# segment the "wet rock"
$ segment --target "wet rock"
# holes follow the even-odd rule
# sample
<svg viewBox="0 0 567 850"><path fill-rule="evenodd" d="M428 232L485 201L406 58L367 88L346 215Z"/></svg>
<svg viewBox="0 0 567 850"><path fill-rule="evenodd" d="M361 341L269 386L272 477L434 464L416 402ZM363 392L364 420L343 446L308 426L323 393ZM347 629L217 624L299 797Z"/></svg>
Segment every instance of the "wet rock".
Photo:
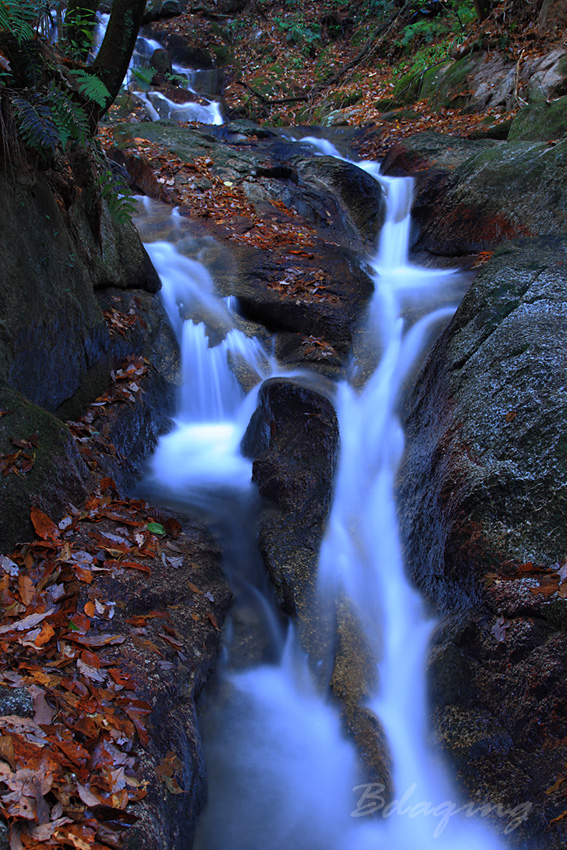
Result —
<svg viewBox="0 0 567 850"><path fill-rule="evenodd" d="M567 241L562 235L515 241L497 250L471 287L452 321L431 352L406 406L407 449L400 473L401 531L409 572L434 609L445 614L434 637L429 663L429 690L435 734L454 765L463 793L476 801L502 805L508 813L521 804L530 810L509 837L513 846L559 848L565 840L565 826L550 823L563 812L559 793L546 793L561 773L566 753L563 718L567 712L567 615L559 584L549 593L539 592L539 575L558 570L567 548L564 518L567 507L564 421L567 415L567 395L563 381L567 360L563 331L567 317ZM507 824L493 811L494 826L502 832Z"/></svg>
<svg viewBox="0 0 567 850"><path fill-rule="evenodd" d="M361 234L367 247L373 248L385 218L385 197L381 186L373 177L355 166L332 157L319 157L306 160L295 160L294 163L301 179L316 186L320 184L334 192L344 204L357 232Z"/></svg>
<svg viewBox="0 0 567 850"><path fill-rule="evenodd" d="M336 646L329 686L330 692L340 707L344 728L355 743L361 760L361 782L379 783L384 786L383 793L386 801L393 795L392 764L386 735L378 718L365 704L376 690L378 662L366 640L360 624L347 599L342 597L336 607Z"/></svg>
<svg viewBox="0 0 567 850"><path fill-rule="evenodd" d="M214 68L215 63L209 52L200 46L196 46L189 41L186 37L176 33L171 33L159 38L164 42L170 57L174 63L183 67L202 69L210 69Z"/></svg>
<svg viewBox="0 0 567 850"><path fill-rule="evenodd" d="M302 607L305 596L312 592L316 576L317 555L325 521L329 510L338 449L338 426L333 406L326 398L313 390L294 382L276 378L265 381L259 392L258 405L243 440L242 449L245 455L254 458L253 477L262 496L274 505L266 511L262 520L261 539L265 561L283 609L294 616Z"/></svg>
<svg viewBox="0 0 567 850"><path fill-rule="evenodd" d="M142 22L143 25L157 21L161 19L165 19L177 16L181 14L187 6L186 0L148 0Z"/></svg>
<svg viewBox="0 0 567 850"><path fill-rule="evenodd" d="M270 379L260 388L257 407L243 441L243 452L254 458L253 477L261 495L267 502L260 519L259 540L264 562L284 611L296 618L301 642L309 654L314 673L321 687L328 688L340 708L344 729L356 743L361 761L361 781L383 783L388 796L392 789L390 760L384 734L377 717L362 705L374 690L376 683L376 660L347 599L342 598L333 610L328 609L317 594L318 554L331 499L338 445L338 428L333 407L326 398L308 387L282 379Z"/></svg>
<svg viewBox="0 0 567 850"><path fill-rule="evenodd" d="M4 382L0 381L0 408L7 412L0 417L0 453L6 468L0 478L0 500L2 507L0 514L0 552L11 552L17 542L33 538L34 533L30 518L31 505L35 505L57 521L66 513L68 501L79 505L86 496L89 477L88 469L82 460L66 426L52 415L28 401ZM7 456L13 456L13 464L7 461ZM23 449L12 441L24 443Z"/></svg>
<svg viewBox="0 0 567 850"><path fill-rule="evenodd" d="M150 61L150 65L155 70L157 75L164 77L168 74L172 74L172 66L171 59L167 51L162 48L160 48L153 51Z"/></svg>
<svg viewBox="0 0 567 850"><path fill-rule="evenodd" d="M382 190L373 179L347 163L332 164L327 158L318 166L319 157L301 156L296 162L289 156L297 156L298 146L248 122L234 122L226 127L197 130L177 127L161 121L136 126L122 125L116 131L117 138L128 139L134 135L151 140L190 163L200 156L210 158L213 177L239 188L250 206L243 204L229 219L218 222L194 213L190 204L180 206L180 214L193 222L196 233L230 241L221 262L215 262L210 269L220 294L237 296L240 311L246 319L262 324L272 332L302 336L286 361L290 364L308 361L324 374L339 374L350 354L352 338L373 290L373 283L365 269L361 268L359 251L370 245L383 214ZM288 237L278 240L276 230L269 251L239 238L253 229L255 219L267 219L283 231L288 227L306 228L301 231L305 248ZM307 339L311 337L328 344L327 356L311 359ZM364 190L365 205L357 206L353 197L359 188ZM356 227L359 223L367 236L363 242ZM134 158L126 157L125 163L128 168Z"/></svg>

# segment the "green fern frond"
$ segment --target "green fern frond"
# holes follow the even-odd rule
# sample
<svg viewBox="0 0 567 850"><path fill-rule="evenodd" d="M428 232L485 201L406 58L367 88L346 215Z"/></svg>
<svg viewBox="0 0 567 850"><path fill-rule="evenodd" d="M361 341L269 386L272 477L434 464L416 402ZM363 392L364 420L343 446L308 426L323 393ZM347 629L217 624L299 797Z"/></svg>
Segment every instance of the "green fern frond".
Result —
<svg viewBox="0 0 567 850"><path fill-rule="evenodd" d="M88 99L94 102L103 108L111 96L108 90L102 81L95 75L83 70L74 70L69 72L74 78L78 86L79 92Z"/></svg>
<svg viewBox="0 0 567 850"><path fill-rule="evenodd" d="M48 104L51 110L54 121L58 129L61 144L64 148L70 139L74 139L80 142L85 142L89 135L89 126L87 116L81 106L74 102L71 97L53 83L48 88L47 96Z"/></svg>
<svg viewBox="0 0 567 850"><path fill-rule="evenodd" d="M34 37L34 33L31 24L34 19L34 12L33 5L27 0L23 0L23 2L16 2L16 0L0 0L0 32L3 31L12 35L20 45L24 41L30 40Z"/></svg>
<svg viewBox="0 0 567 850"><path fill-rule="evenodd" d="M48 105L38 96L34 96L31 100L15 95L12 100L17 128L21 138L28 147L42 154L54 153L57 145L60 141L60 134L52 112Z"/></svg>

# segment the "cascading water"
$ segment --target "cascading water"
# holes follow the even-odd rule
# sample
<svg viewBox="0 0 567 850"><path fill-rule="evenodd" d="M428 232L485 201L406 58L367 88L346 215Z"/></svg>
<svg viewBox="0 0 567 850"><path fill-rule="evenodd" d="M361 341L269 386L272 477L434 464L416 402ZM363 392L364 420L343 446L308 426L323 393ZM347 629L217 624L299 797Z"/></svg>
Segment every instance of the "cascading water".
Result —
<svg viewBox="0 0 567 850"><path fill-rule="evenodd" d="M336 711L315 688L291 626L286 636L276 615L264 615L273 636L272 649L279 661L238 672L225 671L220 697L207 710L209 802L198 829L196 850L433 850L499 850L502 844L469 816L475 811L470 806L461 810L442 767L426 744L425 656L432 625L419 598L405 578L397 532L394 481L404 439L396 412L400 394L425 347L454 310L463 286L458 275L415 268L407 260L411 180L379 177L377 164L363 162L361 166L381 182L387 197L387 216L374 262L375 295L368 311L367 333L377 338L381 354L376 370L359 392L345 383L338 386L337 403L341 434L341 456L333 506L320 556L320 591L323 598L344 591L353 601L369 642L380 657L379 688L369 705L385 727L394 766L395 801L387 803L379 785L358 786L355 748L343 737ZM164 284L164 301L181 343L183 360L191 363L174 431L162 438L152 463L152 479L169 494L220 488L251 494L250 464L238 454L238 445L255 402L255 392L244 398L227 364L226 352L236 350L260 375L262 358L253 343L233 328L217 347L209 347L204 327L185 317L191 309L212 311L210 281L197 264L170 256L162 244L147 246ZM183 265L185 285L179 284L174 268ZM219 309L230 327L231 315L222 304ZM364 818L376 812L380 819Z"/></svg>
<svg viewBox="0 0 567 850"><path fill-rule="evenodd" d="M149 67L151 57L155 50L163 49L163 45L157 40L140 35L137 40L130 64L123 85L143 102L152 120L163 118L181 121L194 121L206 124L222 125L223 121L219 103L202 96L192 86L198 72L176 64L173 69L177 77L185 80L184 87L204 102L195 102L177 103L158 91L145 92L137 90L135 70ZM110 15L98 13L91 54L92 58L97 54L104 36Z"/></svg>

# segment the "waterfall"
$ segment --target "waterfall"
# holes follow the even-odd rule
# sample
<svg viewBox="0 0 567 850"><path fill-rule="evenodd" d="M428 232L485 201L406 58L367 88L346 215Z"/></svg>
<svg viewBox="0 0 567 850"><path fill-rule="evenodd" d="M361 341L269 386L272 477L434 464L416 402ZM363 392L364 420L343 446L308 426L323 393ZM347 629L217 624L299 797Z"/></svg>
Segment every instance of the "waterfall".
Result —
<svg viewBox="0 0 567 850"><path fill-rule="evenodd" d="M203 103L193 102L177 103L158 91L143 92L136 89L136 70L149 67L152 54L156 49L163 49L163 45L154 39L139 35L136 41L135 47L123 85L144 104L152 120L169 119L180 121L194 121L206 124L222 125L223 121L219 103L204 97L192 87L197 71L178 65L172 66L176 77L185 79L185 88L203 101ZM109 14L97 13L97 20L91 52L91 60L95 57L99 50L110 18Z"/></svg>
<svg viewBox="0 0 567 850"><path fill-rule="evenodd" d="M150 477L171 493L181 493L188 487L200 488L225 485L247 491L251 486L251 463L240 455L239 446L254 407L256 394L253 390L246 399L230 364L232 358L240 359L260 379L268 362L260 344L233 326L233 319L226 305L214 296L212 279L203 265L180 254L173 245L165 242L156 242L145 245L162 282L161 298L180 347L182 380L177 413L172 430L161 438L152 460ZM207 322L225 337L215 345L210 345Z"/></svg>
<svg viewBox="0 0 567 850"><path fill-rule="evenodd" d="M373 261L375 293L368 311L367 333L376 340L381 354L375 371L360 391L343 382L336 391L341 437L341 454L332 510L320 554L319 589L322 597L346 593L353 603L368 640L380 658L379 687L368 704L384 725L394 765L394 801L385 801L380 784L359 785L355 748L343 735L336 709L316 690L293 628L282 630L274 615L270 620L275 645L285 645L279 661L240 672L225 670L220 698L207 707L209 802L198 828L195 850L484 850L501 850L503 844L478 820L470 819L476 809L459 801L442 765L427 743L425 669L428 641L434 624L405 575L398 536L393 484L405 441L397 414L400 396L426 346L452 314L462 293L462 280L455 273L420 269L408 263L412 180L383 178L374 162L360 166L380 181L386 194L387 216ZM152 476L168 493L217 487L250 494L250 464L238 454L238 444L255 403L255 391L244 397L231 372L226 353L236 351L260 374L257 345L232 327L219 345L210 346L205 325L192 320L191 312L215 313L210 279L200 266L158 246L147 246L164 284L163 299L182 347L184 386L173 431L161 439L152 463ZM326 141L308 139L321 153L339 155ZM234 315L219 302L216 313L230 326Z"/></svg>

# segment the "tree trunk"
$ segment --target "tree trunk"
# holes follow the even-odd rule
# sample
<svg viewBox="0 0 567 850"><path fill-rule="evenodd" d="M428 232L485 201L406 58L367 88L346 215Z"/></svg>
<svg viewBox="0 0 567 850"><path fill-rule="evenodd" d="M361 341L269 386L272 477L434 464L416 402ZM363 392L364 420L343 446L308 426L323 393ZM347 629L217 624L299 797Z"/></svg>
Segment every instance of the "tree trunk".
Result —
<svg viewBox="0 0 567 850"><path fill-rule="evenodd" d="M479 21L483 21L487 17L490 12L490 0L473 0L476 13Z"/></svg>
<svg viewBox="0 0 567 850"><path fill-rule="evenodd" d="M146 5L146 0L114 0L105 36L91 69L99 77L106 86L110 94L110 98L105 107L98 112L98 120L106 112L119 92L130 62Z"/></svg>
<svg viewBox="0 0 567 850"><path fill-rule="evenodd" d="M73 49L75 58L82 61L86 60L92 41L94 31L99 0L69 0L65 18L65 32L66 40Z"/></svg>

